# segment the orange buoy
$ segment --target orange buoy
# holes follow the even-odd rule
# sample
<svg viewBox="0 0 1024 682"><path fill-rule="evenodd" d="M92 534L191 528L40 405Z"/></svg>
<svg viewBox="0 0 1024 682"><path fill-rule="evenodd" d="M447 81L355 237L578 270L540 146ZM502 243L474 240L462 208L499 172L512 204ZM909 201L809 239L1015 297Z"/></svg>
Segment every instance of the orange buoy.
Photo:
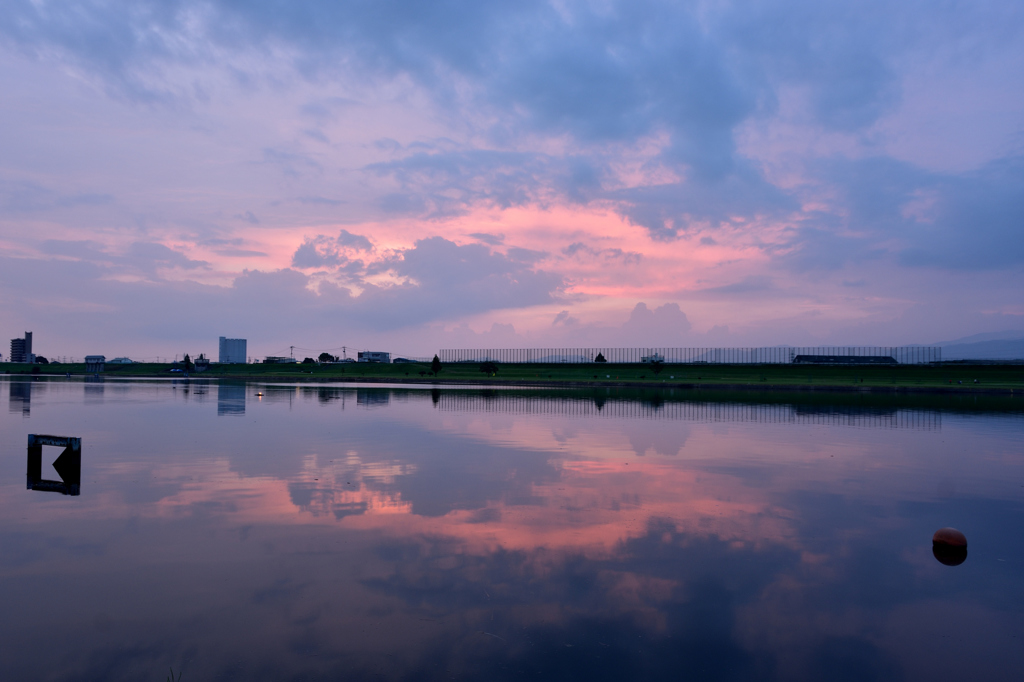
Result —
<svg viewBox="0 0 1024 682"><path fill-rule="evenodd" d="M932 539L933 544L941 544L956 547L967 547L967 540L964 534L955 528L946 527L935 532Z"/></svg>
<svg viewBox="0 0 1024 682"><path fill-rule="evenodd" d="M933 554L940 563L950 566L956 566L961 564L967 559L967 540L964 534L956 529L947 527L937 530L933 536Z"/></svg>

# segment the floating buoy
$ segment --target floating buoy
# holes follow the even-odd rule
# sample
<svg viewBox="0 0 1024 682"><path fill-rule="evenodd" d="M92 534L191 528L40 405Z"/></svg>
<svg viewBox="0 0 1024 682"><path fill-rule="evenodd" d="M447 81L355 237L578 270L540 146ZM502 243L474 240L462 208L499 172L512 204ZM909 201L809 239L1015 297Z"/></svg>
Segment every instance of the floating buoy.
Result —
<svg viewBox="0 0 1024 682"><path fill-rule="evenodd" d="M961 564L967 559L967 540L965 535L957 529L946 527L935 532L933 536L933 554L940 563L950 566L956 566Z"/></svg>

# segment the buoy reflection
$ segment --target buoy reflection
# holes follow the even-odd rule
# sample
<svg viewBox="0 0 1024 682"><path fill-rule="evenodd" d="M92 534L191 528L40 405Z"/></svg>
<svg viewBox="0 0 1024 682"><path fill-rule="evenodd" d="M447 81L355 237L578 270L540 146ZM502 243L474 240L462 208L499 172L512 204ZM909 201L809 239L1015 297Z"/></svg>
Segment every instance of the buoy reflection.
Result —
<svg viewBox="0 0 1024 682"><path fill-rule="evenodd" d="M967 557L967 540L965 535L957 529L948 527L937 530L933 536L933 554L940 563L949 566L956 566L964 563Z"/></svg>

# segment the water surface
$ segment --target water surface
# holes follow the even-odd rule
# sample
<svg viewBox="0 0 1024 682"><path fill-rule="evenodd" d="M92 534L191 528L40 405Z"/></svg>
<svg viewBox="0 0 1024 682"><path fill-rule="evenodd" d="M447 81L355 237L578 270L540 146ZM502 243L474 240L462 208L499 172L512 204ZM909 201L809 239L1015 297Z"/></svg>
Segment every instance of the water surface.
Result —
<svg viewBox="0 0 1024 682"><path fill-rule="evenodd" d="M189 680L679 680L1019 680L1024 670L1024 416L1009 402L994 410L974 402L920 405L815 396L708 400L706 394L530 391L152 381L30 381L0 380L0 656L4 680L165 680L170 665ZM82 479L78 496L26 488L26 442L29 433L82 437ZM969 538L969 557L959 566L943 566L932 556L931 533L945 525L960 528ZM60 479L49 464L61 450L44 449L44 478Z"/></svg>

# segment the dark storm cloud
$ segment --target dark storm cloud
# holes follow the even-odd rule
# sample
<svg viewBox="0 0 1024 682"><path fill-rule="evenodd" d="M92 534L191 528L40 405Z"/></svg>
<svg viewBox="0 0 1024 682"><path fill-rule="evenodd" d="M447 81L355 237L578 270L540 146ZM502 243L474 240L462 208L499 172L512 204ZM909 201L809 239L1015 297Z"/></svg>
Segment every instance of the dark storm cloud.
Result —
<svg viewBox="0 0 1024 682"><path fill-rule="evenodd" d="M65 193L28 181L10 181L0 180L0 215L5 214L25 213L58 209L76 208L107 205L113 202L113 198L110 194L94 193Z"/></svg>
<svg viewBox="0 0 1024 682"><path fill-rule="evenodd" d="M647 0L600 3L496 2L335 2L312 0L285 3L263 0L38 3L20 0L8 3L0 28L7 40L30 52L54 49L132 92L144 93L148 86L144 69L155 64L213 62L216 50L266 49L279 44L295 49L293 60L300 73L317 78L348 68L367 77L409 75L443 100L455 100L453 74L477 85L477 102L522 112L518 120L506 120L503 126L568 133L586 140L630 139L664 126L676 133L672 153L710 174L728 170L733 152L731 128L771 97L772 86L779 81L811 86L815 112L822 123L848 129L869 124L898 97L891 56L903 46L928 37L919 22L922 13L956 15L958 7L935 8L931 3L866 3L845 7L798 1L782 3L739 2L715 7ZM307 115L329 119L352 100L332 98L305 106ZM978 10L982 21L998 13Z"/></svg>
<svg viewBox="0 0 1024 682"><path fill-rule="evenodd" d="M219 249L214 249L214 253L222 256L229 257L245 258L252 257L268 257L268 254L264 252L254 250L227 248L223 248Z"/></svg>
<svg viewBox="0 0 1024 682"><path fill-rule="evenodd" d="M509 247L506 252L507 257L511 260L516 262L528 264L536 263L546 258L548 254L544 252L520 247Z"/></svg>
<svg viewBox="0 0 1024 682"><path fill-rule="evenodd" d="M353 297L329 283L321 284L319 297L306 290L299 292L293 280L298 273L283 271L279 274L249 273L248 277L272 278L282 277L298 297L312 307L336 307L338 313L372 328L397 328L497 309L526 307L555 301L565 285L562 275L532 269L530 264L495 252L480 244L458 245L439 236L417 241L412 248L402 251L386 260L369 265L363 273L352 273L354 281L362 288L362 294ZM389 271L405 282L391 286L375 285L362 278L361 274L379 274Z"/></svg>
<svg viewBox="0 0 1024 682"><path fill-rule="evenodd" d="M638 187L609 193L623 203L622 213L634 223L647 228L652 238L663 240L673 239L689 230L692 224L718 226L736 216L778 218L799 207L794 198L762 178L760 174L749 169L742 171L738 169L726 177L710 182L700 179L694 181Z"/></svg>
<svg viewBox="0 0 1024 682"><path fill-rule="evenodd" d="M608 248L600 249L590 246L583 242L574 242L560 251L564 256L580 260L591 259L598 259L606 261L618 261L624 264L638 264L643 258L642 254L635 252L627 252L620 248Z"/></svg>
<svg viewBox="0 0 1024 682"><path fill-rule="evenodd" d="M162 244L153 242L133 242L129 250L129 255L132 262L144 269L151 269L157 267L178 267L186 269L208 268L209 264L204 261L194 260L188 258L182 254Z"/></svg>
<svg viewBox="0 0 1024 682"><path fill-rule="evenodd" d="M493 246L502 244L505 238L503 234L496 235L487 233L470 233L469 236L479 241Z"/></svg>
<svg viewBox="0 0 1024 682"><path fill-rule="evenodd" d="M567 176L561 161L539 154L470 149L454 151L444 149L417 152L397 160L369 165L366 169L379 176L393 178L405 191L384 197L383 207L390 212L417 215L433 218L464 214L475 204L484 203L504 208L524 205L539 201L552 193L550 188L562 184Z"/></svg>
<svg viewBox="0 0 1024 682"><path fill-rule="evenodd" d="M241 336L267 339L266 320L273 320L274 329L309 332L311 320L332 324L342 322L347 330L392 330L504 308L517 308L556 301L565 285L562 275L540 271L478 245L460 246L440 238L422 240L394 257L385 266L405 283L388 286L366 283L364 266L346 278L359 283L359 294L330 281L317 280L297 270L245 271L228 287L161 279L137 265L130 266L91 243L50 243L47 249L60 258L14 258L0 255L0 289L7 291L31 291L33 296L62 301L61 325L81 330L77 343L94 343L114 335L139 341L173 342L193 338L196 329L236 329ZM140 243L136 248L146 260L145 268L176 267L202 268L201 264L171 250ZM115 277L126 272L148 274L145 281L120 282Z"/></svg>
<svg viewBox="0 0 1024 682"><path fill-rule="evenodd" d="M766 176L759 161L739 152L737 131L778 117L786 97L796 97L796 126L808 136L837 132L870 148L875 125L902 102L904 74L939 55L983 52L990 44L1019 42L1022 20L1012 3L867 2L845 5L798 0L783 2L684 3L648 0L589 3L382 0L378 2L223 0L39 2L11 0L0 14L0 43L26 54L60 61L96 80L120 98L172 108L193 106L210 98L210 87L174 73L226 73L249 88L274 80L264 72L268 61L311 83L408 84L432 106L430 114L454 138L402 143L373 132L371 146L387 160L363 167L372 181L389 185L365 200L385 214L435 219L464 215L479 206L505 208L562 203L609 207L660 241L727 224L788 223L783 242L764 245L775 266L795 271L830 270L886 259L901 267L973 270L1017 268L1024 264L1024 160L1012 155L973 171L940 173L885 156L817 159L810 152L768 149L769 164L791 154L799 181L781 187ZM290 270L240 276L232 296L271 281L291 292L301 311L343 311L364 323L388 327L556 300L565 279L527 266L541 256L513 249L506 256L489 250L501 237L475 233L483 244L460 246L441 238L426 239L376 267L363 262L372 244L321 235L307 239L292 256L295 269L326 269L363 293L354 297L328 279L316 295L306 274ZM112 202L110 195L54 191L30 184L0 186L0 207L6 214ZM294 142L260 144L261 160L290 180L328 176L335 170ZM344 119L359 100L329 95L297 106L305 139L327 140L320 127ZM139 242L129 250L141 270L171 267L198 270L206 265L158 244ZM654 139L642 166L667 179L632 185L620 179L621 161ZM123 267L94 244L82 244L48 252ZM317 196L318 189L292 190L295 203L337 206L347 200ZM406 282L388 288L366 283L371 267L385 268ZM742 279L710 295L757 293L759 279ZM599 257L596 247L569 249L566 258ZM628 253L600 252L602 257L630 262Z"/></svg>
<svg viewBox="0 0 1024 682"><path fill-rule="evenodd" d="M826 214L810 214L789 244L794 249L784 260L797 269L838 269L846 265L891 255L905 266L979 271L1024 265L1024 158L1014 157L990 163L975 171L956 175L930 172L887 158L872 158L855 161L834 160L816 165L818 174L839 190L838 211Z"/></svg>
<svg viewBox="0 0 1024 682"><path fill-rule="evenodd" d="M362 251L373 251L373 246L369 239L361 235L351 233L344 229L340 230L336 242L343 247L350 247Z"/></svg>
<svg viewBox="0 0 1024 682"><path fill-rule="evenodd" d="M651 310L644 302L636 304L624 326L627 331L660 332L664 334L683 334L690 330L692 325L677 303L667 303Z"/></svg>
<svg viewBox="0 0 1024 682"><path fill-rule="evenodd" d="M747 2L709 8L650 0L602 3L494 2L420 2L401 0L375 2L273 1L34 3L24 0L10 3L0 28L10 41L31 52L55 47L77 62L134 91L146 90L144 67L159 63L212 61L215 50L286 45L295 49L294 65L304 74L317 78L347 66L367 77L410 75L441 98L454 98L453 73L479 85L478 99L501 109L515 107L524 113L520 120L506 125L569 133L584 139L629 139L666 125L680 135L673 152L711 171L724 169L732 153L731 128L755 108L772 78L813 85L820 118L848 127L869 120L891 100L893 75L887 57L916 7L894 8L877 2L846 9L807 2L770 4ZM355 102L344 97L307 104L304 113L322 119Z"/></svg>
<svg viewBox="0 0 1024 682"><path fill-rule="evenodd" d="M40 246L40 251L45 254L69 257L85 261L109 261L113 258L104 250L103 245L90 240L46 240Z"/></svg>
<svg viewBox="0 0 1024 682"><path fill-rule="evenodd" d="M40 251L45 254L67 257L82 261L102 263L118 272L139 271L153 275L157 268L179 268L187 270L208 269L210 264L204 261L190 259L185 255L162 244L153 242L133 242L125 254L112 253L104 246L96 242L88 240L46 240L40 246Z"/></svg>
<svg viewBox="0 0 1024 682"><path fill-rule="evenodd" d="M731 284L701 289L694 293L701 294L724 295L734 295L739 294L747 296L756 293L773 291L775 287L771 279L767 276L755 275L745 277L742 281Z"/></svg>
<svg viewBox="0 0 1024 682"><path fill-rule="evenodd" d="M278 167L285 176L291 178L299 178L309 173L323 173L323 166L309 156L304 154L292 152L285 150L268 148L263 150L263 158L265 163Z"/></svg>
<svg viewBox="0 0 1024 682"><path fill-rule="evenodd" d="M114 254L95 241L45 241L39 249L52 258L0 258L0 287L12 292L22 285L34 295L78 302L73 310L62 314L69 322L102 332L175 340L191 334L191 329L226 326L255 332L264 319L273 319L280 328L307 329L311 319L345 320L346 326L361 329L395 329L503 308L516 308L556 301L566 285L561 274L533 270L529 262L490 251L486 246L475 244L461 246L439 237L417 241L413 247L390 255L384 260L367 267L362 261L342 262L342 252L317 251L320 268L330 259L340 282L352 282L362 290L358 295L330 280L315 280L294 268L271 271L246 270L228 287L162 280L154 273L160 268L200 269L208 266L160 244L136 242L128 254ZM306 244L347 242L350 249L373 248L365 237L343 231L338 238L317 237ZM369 283L365 276L390 272L402 282L389 286ZM148 281L121 282L115 277L127 273L146 273ZM295 258L303 258L301 246ZM185 318L191 326L179 324Z"/></svg>
<svg viewBox="0 0 1024 682"><path fill-rule="evenodd" d="M361 261L346 262L343 255L322 248L323 236L305 242L295 254L295 260L314 264L306 267L342 266L337 271L340 280L349 282L363 290L359 296L352 296L327 280L320 285L320 296L296 289L296 275L303 278L303 289L308 283L305 276L293 271L275 273L250 273L236 281L235 288L248 287L253 282L282 277L294 294L314 307L337 307L338 312L369 327L390 329L504 308L516 308L553 302L566 285L561 275L532 269L532 260L492 252L487 246L477 244L459 245L440 237L419 240L411 248L394 253L381 260L365 264ZM373 284L369 276L390 273L400 281L393 285Z"/></svg>
<svg viewBox="0 0 1024 682"><path fill-rule="evenodd" d="M531 264L491 251L488 247L478 244L458 245L439 236L418 241L388 265L398 276L408 278L415 283L389 288L372 288L364 292L367 315L390 315L392 310L396 319L438 319L475 313L497 308L515 308L554 302L565 286L564 278L558 274L532 269Z"/></svg>
<svg viewBox="0 0 1024 682"><path fill-rule="evenodd" d="M743 2L736 11L723 18L722 35L739 48L743 66L762 86L774 80L807 87L812 111L818 123L834 129L851 131L867 127L899 101L900 93L898 78L892 59L904 46L899 41L913 42L919 39L920 3L904 3L898 8L888 3L872 1L847 5L797 0L782 3ZM767 107L776 104L771 94L761 103Z"/></svg>
<svg viewBox="0 0 1024 682"><path fill-rule="evenodd" d="M406 77L424 88L447 114L457 118L464 107L494 116L488 134L498 147L525 134L568 135L586 148L572 159L490 150L413 154L369 169L395 177L406 189L379 202L388 211L454 215L479 200L505 207L538 200L539 187L578 203L613 197L625 203L624 214L659 237L671 238L693 220L719 222L727 215L765 215L793 206L736 155L735 126L774 105L776 88L785 83L809 88L817 123L850 131L870 124L899 100L892 62L904 42L918 39L907 23L918 11L877 3L845 9L801 1L768 5L753 2L709 7L649 0L604 3L472 2L237 2L32 3L15 1L0 21L0 35L29 53L55 50L132 96L160 99L172 87L161 82L160 69L171 64L213 64L220 54L286 46L297 72L314 80L345 75L365 79ZM669 135L661 162L686 170L687 182L629 191L611 197L601 189L609 165L599 152L603 144L634 141L657 132ZM264 158L292 177L322 170L317 162L292 150L266 149ZM326 121L354 103L346 98L328 98L305 105L305 114ZM185 88L177 96L196 97ZM458 82L471 86L457 93Z"/></svg>
<svg viewBox="0 0 1024 682"><path fill-rule="evenodd" d="M342 229L336 239L321 235L311 238L306 238L293 255L292 266L304 269L340 266L350 262L347 252L373 251L373 245L365 236L351 233L346 230Z"/></svg>

